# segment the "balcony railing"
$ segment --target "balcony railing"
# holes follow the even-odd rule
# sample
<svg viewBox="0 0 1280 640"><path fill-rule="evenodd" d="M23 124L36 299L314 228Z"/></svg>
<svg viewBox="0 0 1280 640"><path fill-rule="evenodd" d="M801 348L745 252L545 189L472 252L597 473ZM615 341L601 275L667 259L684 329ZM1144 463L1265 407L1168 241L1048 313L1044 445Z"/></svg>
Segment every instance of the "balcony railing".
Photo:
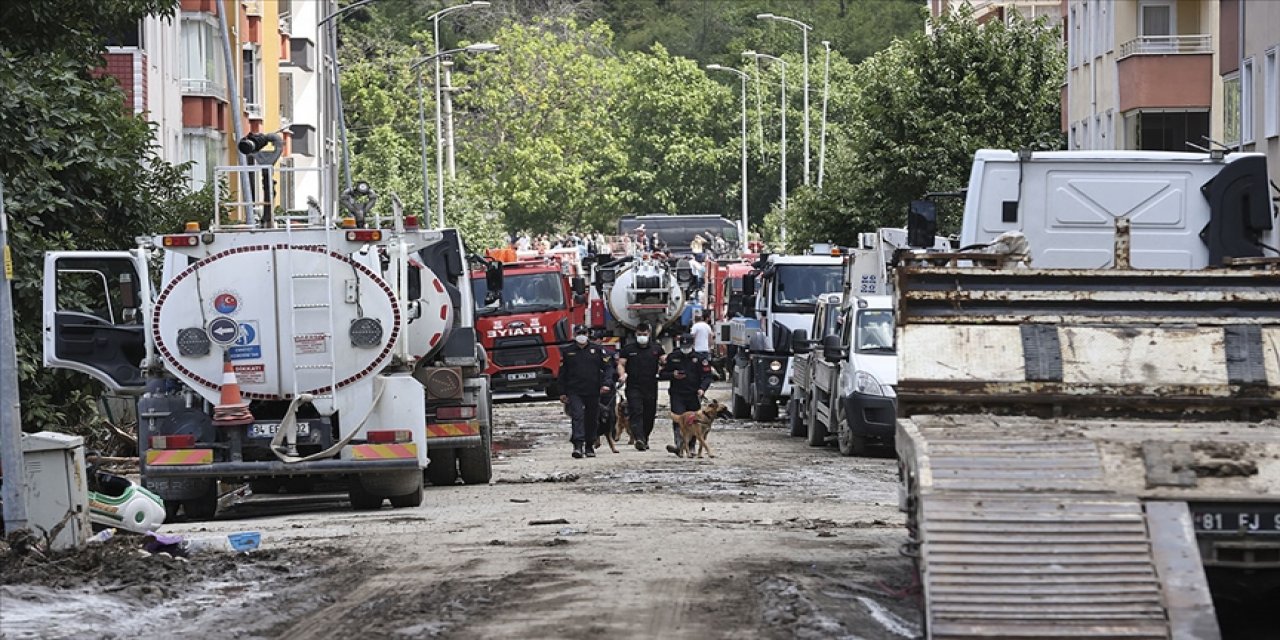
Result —
<svg viewBox="0 0 1280 640"><path fill-rule="evenodd" d="M1210 34L1190 34L1188 35L1156 36L1140 36L1121 45L1120 52L1121 58L1133 55L1197 54L1212 53L1212 38Z"/></svg>
<svg viewBox="0 0 1280 640"><path fill-rule="evenodd" d="M180 80L180 90L185 95L200 95L217 97L221 98L225 96L226 91L226 87L220 82L212 80L193 78L184 78Z"/></svg>

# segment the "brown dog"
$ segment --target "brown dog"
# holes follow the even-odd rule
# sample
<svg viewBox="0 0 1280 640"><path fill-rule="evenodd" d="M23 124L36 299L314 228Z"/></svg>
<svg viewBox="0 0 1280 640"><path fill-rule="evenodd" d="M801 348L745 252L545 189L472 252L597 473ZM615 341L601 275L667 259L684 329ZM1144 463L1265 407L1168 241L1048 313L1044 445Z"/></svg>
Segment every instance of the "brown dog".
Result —
<svg viewBox="0 0 1280 640"><path fill-rule="evenodd" d="M625 398L620 398L617 407L615 424L613 430L613 438L615 441L620 440L623 434L627 436L628 440L626 444L630 445L634 443L635 439L633 435L629 418L628 404Z"/></svg>
<svg viewBox="0 0 1280 640"><path fill-rule="evenodd" d="M715 458L706 441L714 420L720 417L727 417L730 413L725 405L721 405L716 400L712 400L698 411L692 411L681 414L670 413L672 420L678 425L681 435L680 449L676 454L681 457L695 457L690 449L690 442L696 441L697 447L697 458L702 458L704 450L709 458Z"/></svg>

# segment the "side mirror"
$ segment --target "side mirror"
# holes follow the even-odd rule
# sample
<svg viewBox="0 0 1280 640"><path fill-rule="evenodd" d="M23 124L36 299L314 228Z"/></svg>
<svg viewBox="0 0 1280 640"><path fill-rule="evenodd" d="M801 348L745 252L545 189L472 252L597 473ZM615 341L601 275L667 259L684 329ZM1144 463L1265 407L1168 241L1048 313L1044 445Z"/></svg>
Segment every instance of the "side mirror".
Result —
<svg viewBox="0 0 1280 640"><path fill-rule="evenodd" d="M504 283L504 277L502 263L492 261L487 263L485 268L486 288L487 290L485 302L486 306L495 302L501 299L501 294Z"/></svg>
<svg viewBox="0 0 1280 640"><path fill-rule="evenodd" d="M840 343L840 337L837 335L827 335L822 340L822 351L824 360L831 363L836 363L843 359L844 353Z"/></svg>
<svg viewBox="0 0 1280 640"><path fill-rule="evenodd" d="M421 268L410 263L407 273L407 298L411 301L416 301L420 299L422 294L422 285Z"/></svg>
<svg viewBox="0 0 1280 640"><path fill-rule="evenodd" d="M586 280L581 277L573 277L570 282L571 289L575 295L580 296L585 295L587 291L587 287Z"/></svg>
<svg viewBox="0 0 1280 640"><path fill-rule="evenodd" d="M907 237L908 245L915 248L930 248L934 245L937 232L937 204L930 200L915 200L910 202L907 223L908 230Z"/></svg>
<svg viewBox="0 0 1280 640"><path fill-rule="evenodd" d="M808 332L803 329L794 329L791 335L791 343L792 351L796 354L804 354L811 352L811 344L808 338Z"/></svg>
<svg viewBox="0 0 1280 640"><path fill-rule="evenodd" d="M122 307L126 309L135 309L139 307L138 296L138 291L134 282L134 277L132 273L121 273L118 280L119 284Z"/></svg>
<svg viewBox="0 0 1280 640"><path fill-rule="evenodd" d="M743 276L742 294L745 301L754 298L756 292L755 287L756 283L754 274L747 274Z"/></svg>

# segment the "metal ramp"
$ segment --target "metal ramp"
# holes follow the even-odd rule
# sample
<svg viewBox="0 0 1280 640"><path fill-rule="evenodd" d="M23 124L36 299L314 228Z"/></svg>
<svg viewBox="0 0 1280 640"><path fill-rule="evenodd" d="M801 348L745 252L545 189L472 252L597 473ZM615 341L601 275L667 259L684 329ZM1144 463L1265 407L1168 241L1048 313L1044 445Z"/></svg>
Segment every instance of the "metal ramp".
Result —
<svg viewBox="0 0 1280 640"><path fill-rule="evenodd" d="M1084 437L1027 430L1020 438L1016 424L1001 429L956 429L952 420L918 415L911 426L921 444L918 539L929 639L991 638L1095 638L1154 639L1216 637L1216 625L1203 634L1176 633L1174 629L1196 628L1196 616L1205 612L1181 606L1187 602L1204 602L1212 622L1212 609L1204 579L1185 581L1179 561L1162 557L1153 541L1159 537L1179 552L1188 552L1199 571L1195 542L1188 523L1184 532L1151 515L1142 500L1107 491L1103 462L1096 444Z"/></svg>

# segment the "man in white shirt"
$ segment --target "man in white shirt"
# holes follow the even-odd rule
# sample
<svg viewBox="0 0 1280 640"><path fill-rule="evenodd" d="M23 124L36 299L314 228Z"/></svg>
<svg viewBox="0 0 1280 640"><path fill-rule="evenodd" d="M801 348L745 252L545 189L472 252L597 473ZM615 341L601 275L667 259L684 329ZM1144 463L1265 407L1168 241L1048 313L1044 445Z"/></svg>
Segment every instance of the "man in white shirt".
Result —
<svg viewBox="0 0 1280 640"><path fill-rule="evenodd" d="M698 313L695 317L695 321L690 330L690 333L693 337L693 349L695 353L707 359L710 359L711 341L713 333L711 326L705 321L706 311Z"/></svg>

